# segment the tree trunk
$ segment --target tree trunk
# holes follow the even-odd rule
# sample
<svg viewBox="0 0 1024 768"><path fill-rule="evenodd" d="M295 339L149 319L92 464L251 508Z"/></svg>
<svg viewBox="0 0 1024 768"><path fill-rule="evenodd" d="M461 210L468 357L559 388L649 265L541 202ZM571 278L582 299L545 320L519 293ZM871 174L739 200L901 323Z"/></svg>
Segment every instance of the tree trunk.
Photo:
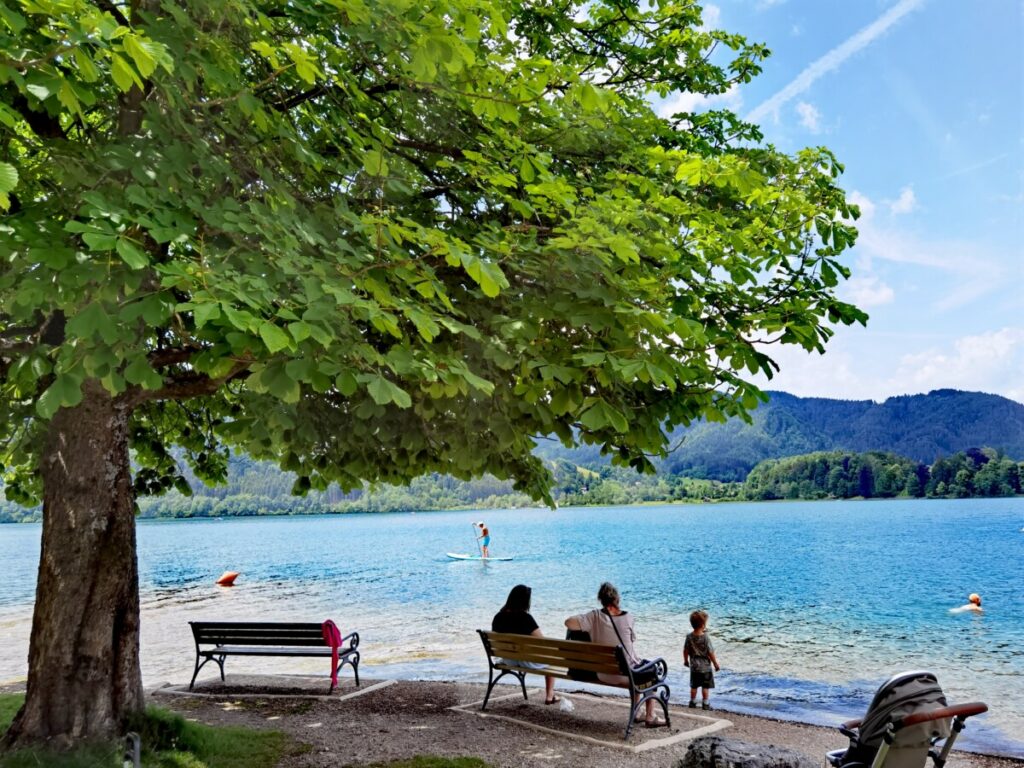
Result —
<svg viewBox="0 0 1024 768"><path fill-rule="evenodd" d="M139 603L133 491L131 482L128 447L128 409L114 401L96 382L85 382L82 401L77 407L60 409L51 421L40 469L43 485L43 525L41 554L29 654L29 669L26 700L3 741L7 748L39 743L62 750L77 742L111 738L118 734L128 716L144 708L139 656Z"/></svg>

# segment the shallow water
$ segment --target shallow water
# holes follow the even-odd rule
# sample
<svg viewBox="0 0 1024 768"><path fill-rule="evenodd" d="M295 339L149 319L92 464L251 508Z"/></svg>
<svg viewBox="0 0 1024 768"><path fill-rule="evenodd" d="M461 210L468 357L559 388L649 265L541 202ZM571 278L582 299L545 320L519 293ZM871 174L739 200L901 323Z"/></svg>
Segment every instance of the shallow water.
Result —
<svg viewBox="0 0 1024 768"><path fill-rule="evenodd" d="M143 672L146 685L190 678L194 654L188 619L336 620L344 631L355 628L361 632L367 676L478 680L487 672L475 628L486 626L513 584L533 586L533 613L546 633L561 636L564 617L594 607L597 585L606 578L620 587L624 607L635 614L641 654L668 659L674 700L683 701L689 691L680 653L690 611L700 606L711 612L710 630L722 668L712 699L736 711L830 725L861 714L875 689L891 674L921 667L936 672L950 702L986 700L993 711L970 722L958 745L1024 758L1024 498L1003 500L820 502L461 512L323 517L140 522L138 527L143 620ZM7 579L0 597L0 681L24 676L40 531L38 525L0 526L0 557ZM482 517L489 521L493 554L515 554L514 562L449 561L444 553L476 551L471 522ZM227 661L229 670L322 671L322 660L234 660ZM984 595L985 615L948 613L974 590ZM243 573L234 589L217 588L212 581L227 568Z"/></svg>

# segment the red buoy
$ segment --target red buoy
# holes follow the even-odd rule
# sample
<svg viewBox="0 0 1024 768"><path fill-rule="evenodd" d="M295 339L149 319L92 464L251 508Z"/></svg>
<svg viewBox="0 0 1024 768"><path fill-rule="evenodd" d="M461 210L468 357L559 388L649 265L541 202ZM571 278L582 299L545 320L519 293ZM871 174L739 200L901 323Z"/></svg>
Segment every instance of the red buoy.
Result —
<svg viewBox="0 0 1024 768"><path fill-rule="evenodd" d="M220 586L233 586L236 579L240 574L238 572L230 571L226 571L216 580L216 584Z"/></svg>

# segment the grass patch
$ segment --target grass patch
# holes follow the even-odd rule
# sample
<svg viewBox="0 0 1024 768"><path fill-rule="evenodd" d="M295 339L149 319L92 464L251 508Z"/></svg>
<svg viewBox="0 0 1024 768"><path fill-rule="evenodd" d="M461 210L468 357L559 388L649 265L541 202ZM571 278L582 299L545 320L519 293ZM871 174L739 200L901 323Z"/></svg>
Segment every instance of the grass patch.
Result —
<svg viewBox="0 0 1024 768"><path fill-rule="evenodd" d="M424 755L405 760L374 764L367 768L491 768L482 759L465 757L451 758Z"/></svg>
<svg viewBox="0 0 1024 768"><path fill-rule="evenodd" d="M14 716L20 708L24 700L24 694L0 694L0 734L5 733L13 720Z"/></svg>
<svg viewBox="0 0 1024 768"><path fill-rule="evenodd" d="M140 735L143 749L142 764L147 768L274 768L284 755L302 752L304 748L280 731L260 731L238 727L212 727L187 721L179 715L162 709L150 708L129 727ZM122 768L121 748L116 745L104 744L84 747L72 753L54 753L33 749L28 749L0 756L0 768ZM0 695L0 733L5 732L23 699L21 695Z"/></svg>

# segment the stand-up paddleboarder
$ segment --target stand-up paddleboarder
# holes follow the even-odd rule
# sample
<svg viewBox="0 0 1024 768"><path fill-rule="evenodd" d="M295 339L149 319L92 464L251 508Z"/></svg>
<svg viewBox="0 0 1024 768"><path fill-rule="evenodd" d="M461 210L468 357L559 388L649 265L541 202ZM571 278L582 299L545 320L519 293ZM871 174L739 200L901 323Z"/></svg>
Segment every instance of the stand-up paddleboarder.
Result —
<svg viewBox="0 0 1024 768"><path fill-rule="evenodd" d="M484 521L480 521L475 524L480 530L480 534L477 538L480 544L482 557L487 558L489 557L489 551L490 537L489 530Z"/></svg>

